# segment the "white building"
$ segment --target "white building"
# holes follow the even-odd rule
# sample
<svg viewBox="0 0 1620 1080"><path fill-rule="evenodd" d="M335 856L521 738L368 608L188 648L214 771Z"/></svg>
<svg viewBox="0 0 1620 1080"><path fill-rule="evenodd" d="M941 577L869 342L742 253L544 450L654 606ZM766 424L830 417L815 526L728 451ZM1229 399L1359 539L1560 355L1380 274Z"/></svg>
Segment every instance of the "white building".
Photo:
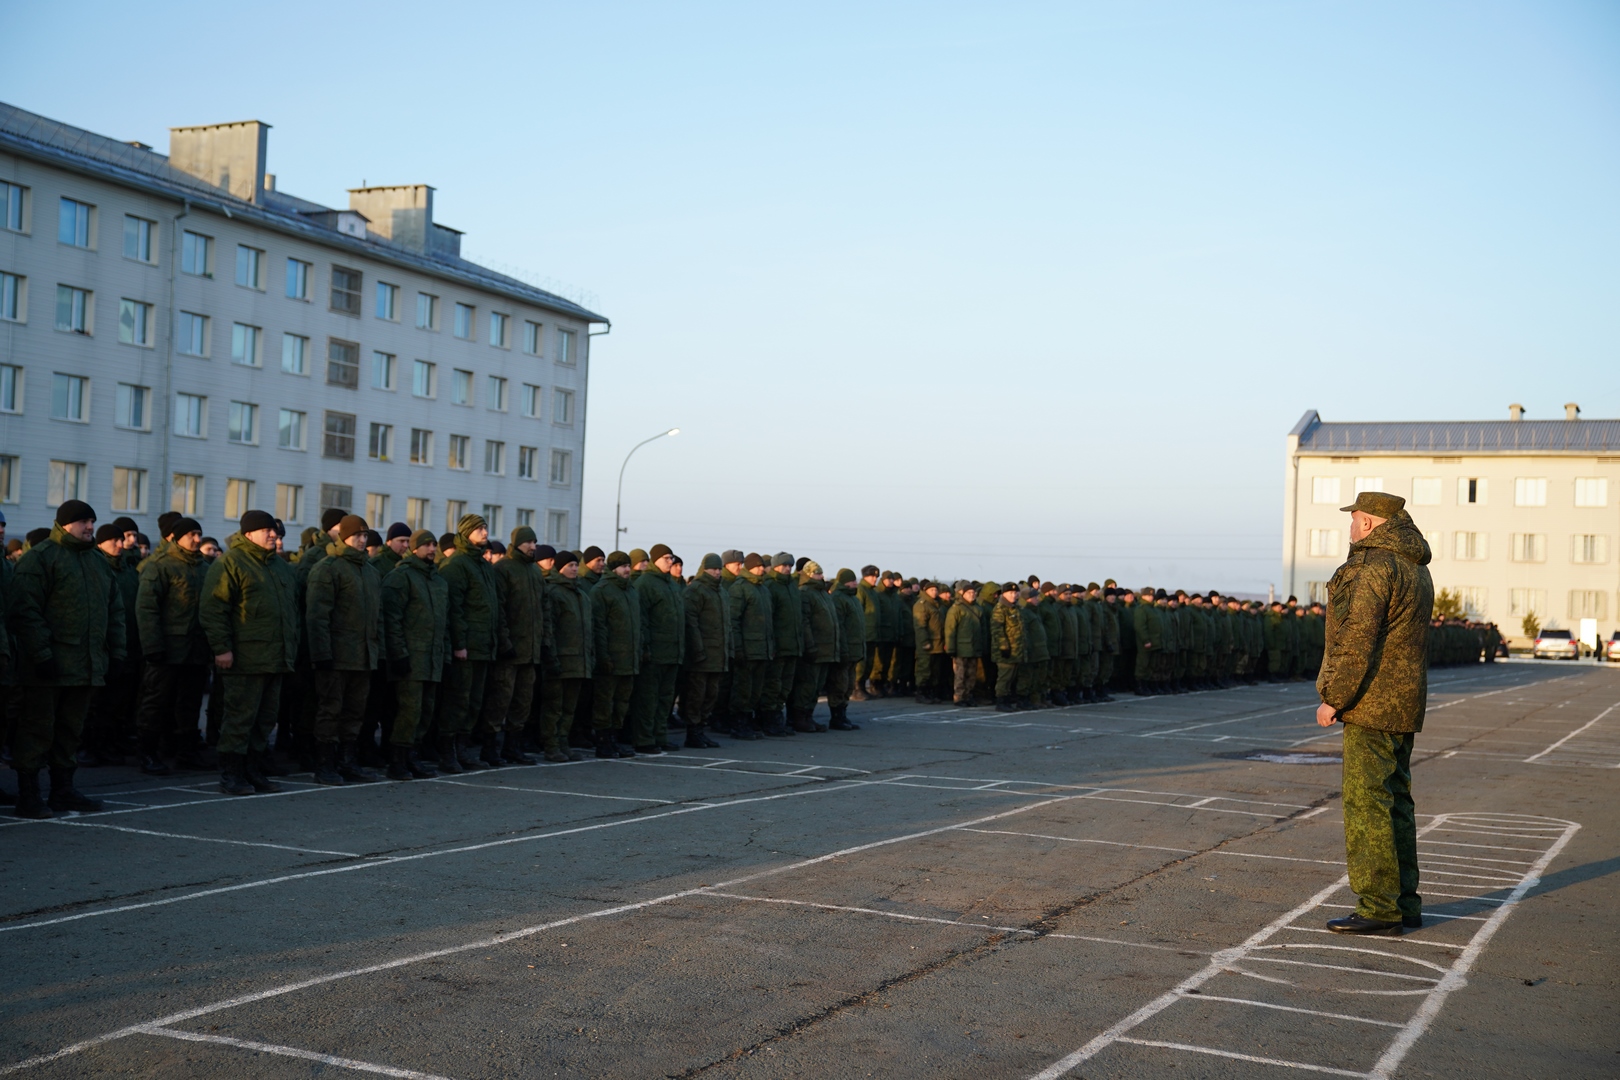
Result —
<svg viewBox="0 0 1620 1080"><path fill-rule="evenodd" d="M265 169L268 126L256 121L172 130L169 157L0 104L0 496L14 535L48 521L64 498L85 498L105 520L128 513L147 528L162 509L182 510L223 538L248 507L271 510L296 532L328 507L352 509L381 531L393 520L447 532L465 510L484 513L496 537L523 523L560 548L577 543L591 333L607 330L607 320L565 299L461 259L459 232L434 221L431 186L353 188L347 209L333 209L280 192Z"/></svg>
<svg viewBox="0 0 1620 1080"><path fill-rule="evenodd" d="M1400 495L1435 555L1430 568L1436 587L1456 590L1472 618L1497 622L1504 635L1523 644L1525 615L1533 615L1541 625L1579 630L1582 618L1595 620L1604 639L1620 619L1620 561L1615 550L1620 523L1620 420L1580 420L1578 406L1569 404L1563 420L1530 420L1516 404L1505 421L1356 423L1323 421L1315 410L1308 411L1286 438L1282 574L1288 593L1319 600L1348 547L1348 516L1339 510L1364 489Z"/></svg>

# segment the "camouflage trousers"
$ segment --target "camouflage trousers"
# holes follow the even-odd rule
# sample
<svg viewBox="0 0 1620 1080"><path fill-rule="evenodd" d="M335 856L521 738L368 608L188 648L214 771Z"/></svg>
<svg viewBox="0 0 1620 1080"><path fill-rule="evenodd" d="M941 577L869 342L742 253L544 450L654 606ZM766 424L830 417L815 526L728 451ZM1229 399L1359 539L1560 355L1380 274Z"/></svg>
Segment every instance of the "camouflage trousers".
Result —
<svg viewBox="0 0 1620 1080"><path fill-rule="evenodd" d="M407 679L394 683L397 706L390 733L390 746L413 746L426 732L422 720L433 716L439 686L437 682Z"/></svg>
<svg viewBox="0 0 1620 1080"><path fill-rule="evenodd" d="M1018 667L1017 693L1027 701L1038 702L1043 699L1049 688L1052 660L1026 662Z"/></svg>
<svg viewBox="0 0 1620 1080"><path fill-rule="evenodd" d="M799 657L793 656L778 656L765 662L764 679L757 708L767 713L773 713L785 705L791 693Z"/></svg>
<svg viewBox="0 0 1620 1080"><path fill-rule="evenodd" d="M830 708L847 707L854 686L858 661L840 661L829 665L825 685L826 697Z"/></svg>
<svg viewBox="0 0 1620 1080"><path fill-rule="evenodd" d="M1358 895L1357 915L1390 922L1421 913L1414 805L1411 793L1411 758L1415 737L1412 733L1383 732L1348 723L1344 725L1342 780L1347 858L1351 889Z"/></svg>
<svg viewBox="0 0 1620 1080"><path fill-rule="evenodd" d="M954 671L953 701L971 703L977 678L977 659L969 657L952 657Z"/></svg>
<svg viewBox="0 0 1620 1080"><path fill-rule="evenodd" d="M96 688L89 686L28 686L20 689L10 688L23 702L13 742L14 769L19 772L32 772L44 767L55 769L75 769L84 721L92 706Z"/></svg>
<svg viewBox="0 0 1620 1080"><path fill-rule="evenodd" d="M677 664L649 662L644 663L634 685L628 717L634 746L647 746L668 742L668 723L674 704L679 668Z"/></svg>
<svg viewBox="0 0 1620 1080"><path fill-rule="evenodd" d="M1112 682L1116 665L1116 654L1104 652L1098 655L1097 685L1106 687Z"/></svg>
<svg viewBox="0 0 1620 1080"><path fill-rule="evenodd" d="M1003 660L996 666L995 696L998 701L1012 699L1020 681L1019 673L1020 668L1026 666Z"/></svg>

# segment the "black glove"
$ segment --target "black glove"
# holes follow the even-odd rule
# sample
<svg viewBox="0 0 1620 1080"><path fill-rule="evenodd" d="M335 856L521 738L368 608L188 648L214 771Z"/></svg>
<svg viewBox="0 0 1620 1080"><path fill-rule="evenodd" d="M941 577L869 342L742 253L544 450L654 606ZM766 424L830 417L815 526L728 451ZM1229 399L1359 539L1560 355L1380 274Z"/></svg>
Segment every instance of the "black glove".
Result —
<svg viewBox="0 0 1620 1080"><path fill-rule="evenodd" d="M54 682L59 676L58 666L53 656L45 660L36 662L34 666L35 677L41 681L47 683Z"/></svg>
<svg viewBox="0 0 1620 1080"><path fill-rule="evenodd" d="M334 660L330 659L314 661L313 665L315 670L320 671L332 671L334 668Z"/></svg>
<svg viewBox="0 0 1620 1080"><path fill-rule="evenodd" d="M509 646L500 651L497 658L502 661L511 660L517 656L517 649L513 647Z"/></svg>
<svg viewBox="0 0 1620 1080"><path fill-rule="evenodd" d="M411 662L407 656L388 660L388 675L395 680L405 680L411 675Z"/></svg>
<svg viewBox="0 0 1620 1080"><path fill-rule="evenodd" d="M1000 656L1004 658L1010 658L1012 654L1011 649L1001 649L1000 652Z"/></svg>

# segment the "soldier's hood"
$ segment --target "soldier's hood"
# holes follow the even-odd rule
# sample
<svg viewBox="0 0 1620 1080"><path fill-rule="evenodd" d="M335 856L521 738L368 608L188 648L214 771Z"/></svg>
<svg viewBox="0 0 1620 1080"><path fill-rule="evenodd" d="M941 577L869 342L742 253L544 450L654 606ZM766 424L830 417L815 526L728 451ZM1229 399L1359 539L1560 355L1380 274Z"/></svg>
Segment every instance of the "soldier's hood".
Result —
<svg viewBox="0 0 1620 1080"><path fill-rule="evenodd" d="M1429 564L1432 558L1430 547L1408 513L1402 509L1358 542L1352 545L1352 550L1371 548L1378 548L1388 550L1412 563L1421 566Z"/></svg>

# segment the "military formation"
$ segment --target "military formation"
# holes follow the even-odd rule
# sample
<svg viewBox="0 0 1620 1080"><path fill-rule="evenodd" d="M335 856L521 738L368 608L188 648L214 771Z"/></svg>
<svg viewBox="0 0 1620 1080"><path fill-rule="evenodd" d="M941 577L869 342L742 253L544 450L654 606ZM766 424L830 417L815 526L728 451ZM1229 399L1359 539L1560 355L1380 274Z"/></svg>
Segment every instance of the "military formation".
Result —
<svg viewBox="0 0 1620 1080"><path fill-rule="evenodd" d="M705 554L691 571L666 544L624 552L554 550L521 525L502 544L474 514L442 537L398 523L379 534L358 516L331 509L291 547L283 524L264 511L248 511L222 546L181 513L162 514L155 548L128 517L98 527L92 507L73 499L0 565L0 684L6 685L6 743L19 791L0 794L24 818L100 807L73 786L78 766L118 761L132 749L148 775L217 767L225 794L272 792L295 769L329 785L424 778L485 768L718 747L714 734L744 741L854 728L849 703L903 696L922 703L1014 711L1107 702L1117 693L1172 694L1315 677L1323 656L1322 605L1247 601L1219 594L1095 583L923 581L870 565L829 574L811 558L730 551ZM1449 625L1429 637L1434 662L1476 662L1495 653L1485 629Z"/></svg>

